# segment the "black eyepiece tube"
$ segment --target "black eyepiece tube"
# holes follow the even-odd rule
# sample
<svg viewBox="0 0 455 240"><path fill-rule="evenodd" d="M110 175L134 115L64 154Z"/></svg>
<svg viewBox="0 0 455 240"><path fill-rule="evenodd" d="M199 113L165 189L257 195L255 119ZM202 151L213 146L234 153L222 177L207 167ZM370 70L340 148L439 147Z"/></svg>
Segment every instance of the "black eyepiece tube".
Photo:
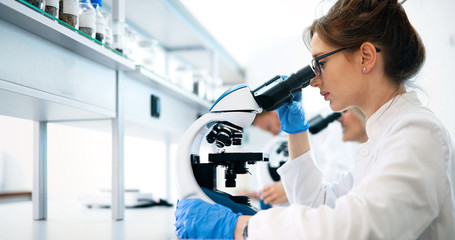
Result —
<svg viewBox="0 0 455 240"><path fill-rule="evenodd" d="M260 86L253 91L253 95L256 101L260 107L267 111L271 111L276 109L285 103L293 98L293 94L297 93L310 84L310 80L315 77L315 75L311 67L309 65L292 74L285 79L278 75L273 78Z"/></svg>
<svg viewBox="0 0 455 240"><path fill-rule="evenodd" d="M341 114L337 112L335 112L329 115L325 118L320 117L320 115L319 115L313 119L312 118L309 122L310 127L309 128L309 132L312 134L316 134L325 129L328 125L329 124L334 121L341 117Z"/></svg>

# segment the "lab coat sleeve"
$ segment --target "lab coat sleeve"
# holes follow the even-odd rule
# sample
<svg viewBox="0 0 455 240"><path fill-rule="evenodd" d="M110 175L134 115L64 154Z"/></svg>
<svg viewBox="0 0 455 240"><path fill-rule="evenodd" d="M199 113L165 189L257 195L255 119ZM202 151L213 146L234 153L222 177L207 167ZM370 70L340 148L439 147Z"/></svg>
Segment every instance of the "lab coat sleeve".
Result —
<svg viewBox="0 0 455 240"><path fill-rule="evenodd" d="M380 147L375 161L370 168L368 176L346 194L337 199L335 208L331 208L325 205L315 208L295 204L287 208L273 208L269 210L260 211L249 220L249 239L417 239L422 233L439 214L439 206L444 203L439 202L438 194L450 194L448 183L445 179L447 169L444 162L449 154L450 150L437 128L428 127L424 122L415 122L404 126L400 126L381 140L387 143ZM307 170L302 174L309 174Z"/></svg>
<svg viewBox="0 0 455 240"><path fill-rule="evenodd" d="M340 181L331 183L329 182L324 182L323 174L314 162L314 161L309 150L308 152L293 160L288 161L281 167L278 170L282 180L288 200L292 204L306 205L312 207L317 207L324 204L334 207L336 199L347 192L352 186L352 174L348 172L342 175Z"/></svg>

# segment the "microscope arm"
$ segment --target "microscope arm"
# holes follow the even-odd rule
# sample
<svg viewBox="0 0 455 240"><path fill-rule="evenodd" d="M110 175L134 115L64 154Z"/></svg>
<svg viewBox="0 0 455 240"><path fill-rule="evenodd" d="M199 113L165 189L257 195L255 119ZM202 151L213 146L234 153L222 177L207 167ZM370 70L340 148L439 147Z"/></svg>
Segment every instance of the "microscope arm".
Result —
<svg viewBox="0 0 455 240"><path fill-rule="evenodd" d="M175 166L176 179L178 198L180 199L195 198L200 198L208 202L214 203L203 191L194 177L190 158L191 154L197 154L200 146L200 141L193 141L196 139L202 134L203 135L207 130L206 126L221 121L227 121L242 127L248 127L252 122L256 114L255 112L209 112L197 120L190 126L181 139L176 157Z"/></svg>

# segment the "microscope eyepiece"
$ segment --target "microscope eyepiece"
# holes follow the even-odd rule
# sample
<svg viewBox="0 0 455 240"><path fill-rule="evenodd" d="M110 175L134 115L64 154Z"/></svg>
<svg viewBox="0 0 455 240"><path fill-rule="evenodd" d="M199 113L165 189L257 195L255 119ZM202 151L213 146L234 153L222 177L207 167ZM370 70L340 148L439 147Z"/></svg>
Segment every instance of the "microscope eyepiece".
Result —
<svg viewBox="0 0 455 240"><path fill-rule="evenodd" d="M308 65L297 72L293 74L286 78L278 75L257 88L253 92L254 97L259 106L260 106L267 111L271 111L276 109L285 103L293 98L293 94L297 93L310 84L310 80L315 77L315 75L311 67Z"/></svg>

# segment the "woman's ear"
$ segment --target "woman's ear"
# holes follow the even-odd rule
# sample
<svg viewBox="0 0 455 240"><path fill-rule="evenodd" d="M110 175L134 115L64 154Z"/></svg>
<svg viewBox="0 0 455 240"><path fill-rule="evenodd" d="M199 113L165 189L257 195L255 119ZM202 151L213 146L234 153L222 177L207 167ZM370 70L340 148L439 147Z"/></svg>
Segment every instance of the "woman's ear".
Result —
<svg viewBox="0 0 455 240"><path fill-rule="evenodd" d="M361 45L360 49L361 53L361 70L363 73L367 73L371 71L376 65L377 56L377 52L375 46L368 42L366 42Z"/></svg>

